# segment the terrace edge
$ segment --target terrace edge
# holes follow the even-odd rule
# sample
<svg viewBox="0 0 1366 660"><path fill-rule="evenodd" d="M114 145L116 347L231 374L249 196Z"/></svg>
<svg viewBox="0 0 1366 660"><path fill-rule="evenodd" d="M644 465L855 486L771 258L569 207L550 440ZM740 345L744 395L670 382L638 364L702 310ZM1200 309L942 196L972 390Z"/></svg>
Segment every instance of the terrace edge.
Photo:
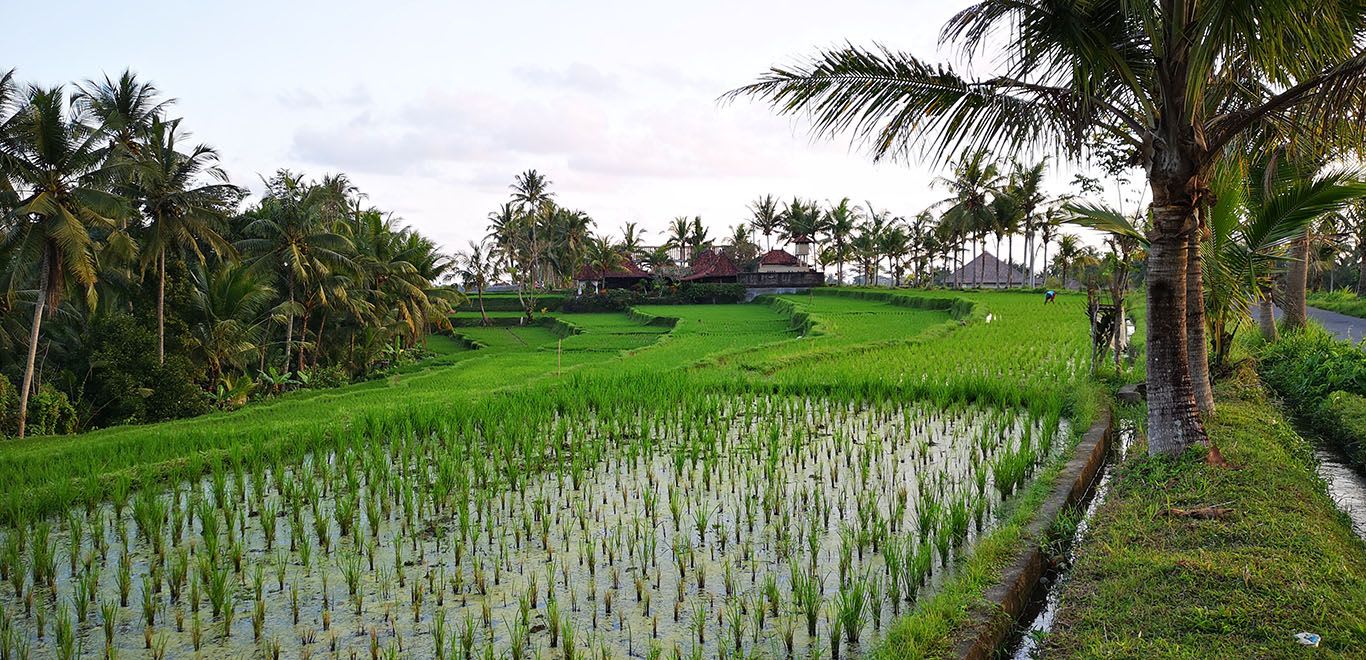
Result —
<svg viewBox="0 0 1366 660"><path fill-rule="evenodd" d="M987 605L969 612L967 621L961 629L967 632L954 644L954 656L972 660L984 660L994 657L1023 614L1044 571L1045 557L1039 543L1063 510L1080 502L1092 487L1106 459L1114 431L1112 408L1108 405L1099 410L1097 418L1074 449L1074 455L1064 467L1049 494L1024 530L1024 546L1003 570L1001 576L984 594Z"/></svg>

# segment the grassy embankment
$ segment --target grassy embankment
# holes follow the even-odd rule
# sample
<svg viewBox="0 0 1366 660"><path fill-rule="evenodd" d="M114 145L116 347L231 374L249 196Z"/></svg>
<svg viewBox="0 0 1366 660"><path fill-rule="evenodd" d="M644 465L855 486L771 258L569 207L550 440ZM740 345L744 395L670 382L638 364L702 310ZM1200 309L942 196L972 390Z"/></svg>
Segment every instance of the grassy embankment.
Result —
<svg viewBox="0 0 1366 660"><path fill-rule="evenodd" d="M1351 316L1366 318L1366 299L1355 295L1351 291L1340 290L1333 292L1314 292L1309 294L1307 302L1309 306L1327 310Z"/></svg>
<svg viewBox="0 0 1366 660"><path fill-rule="evenodd" d="M1353 534L1344 515L1335 509L1313 467L1311 448L1271 403L1252 369L1245 365L1234 378L1217 386L1218 409L1207 428L1233 469L1207 465L1197 449L1176 459L1147 458L1141 436L1117 470L1112 490L1093 521L1062 597L1063 608L1048 646L1054 656L1200 658L1298 657L1307 653L1292 637L1302 631L1321 634L1324 647L1318 655L1359 658L1366 647L1366 545ZM1211 520L1178 513L1206 507L1228 509ZM1136 408L1123 411L1124 417L1141 426L1144 412Z"/></svg>

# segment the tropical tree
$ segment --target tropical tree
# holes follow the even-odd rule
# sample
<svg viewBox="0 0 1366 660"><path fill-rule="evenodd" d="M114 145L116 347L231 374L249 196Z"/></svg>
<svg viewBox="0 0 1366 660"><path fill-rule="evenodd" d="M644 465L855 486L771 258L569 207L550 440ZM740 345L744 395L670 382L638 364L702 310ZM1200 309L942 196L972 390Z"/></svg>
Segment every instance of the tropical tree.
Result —
<svg viewBox="0 0 1366 660"><path fill-rule="evenodd" d="M837 283L844 284L844 263L847 258L848 243L861 217L857 208L851 205L849 198L845 197L837 204L832 205L827 211L824 223L834 248L837 261Z"/></svg>
<svg viewBox="0 0 1366 660"><path fill-rule="evenodd" d="M489 325L490 321L485 308L483 297L484 290L498 275L497 261L493 256L491 247L487 241L470 241L467 250L456 254L454 261L454 276L467 290L471 288L475 290L483 325Z"/></svg>
<svg viewBox="0 0 1366 660"><path fill-rule="evenodd" d="M943 214L945 222L955 229L955 237L962 239L970 237L982 241L995 225L996 212L992 207L992 198L1000 188L1003 180L996 165L988 162L985 150L978 150L966 154L952 166L952 176L936 178L936 184L949 190L950 196L936 205L945 207ZM979 266L976 282L980 283L984 278L984 260Z"/></svg>
<svg viewBox="0 0 1366 660"><path fill-rule="evenodd" d="M149 223L142 242L143 267L155 269L157 279L158 362L165 363L165 310L166 254L168 249L184 254L193 254L201 264L206 258L199 245L204 244L225 258L236 256L232 246L214 227L224 222L245 192L229 183L227 175L218 165L218 153L208 146L197 145L184 154L178 150L178 131L180 120L165 122L155 117L146 134L146 143L137 155L129 181L130 197Z"/></svg>
<svg viewBox="0 0 1366 660"><path fill-rule="evenodd" d="M71 102L105 130L113 157L135 158L140 155L143 142L155 123L162 120L166 108L174 103L174 99L159 99L160 91L153 83L140 81L134 72L126 70L115 80L106 75L101 81L89 80L77 86L77 90L72 96Z"/></svg>
<svg viewBox="0 0 1366 660"><path fill-rule="evenodd" d="M1046 172L1047 158L1030 165L1024 164L1017 160L1013 163L1005 193L1013 200L1019 215L1020 229L1024 239L1025 259L1022 264L1028 269L1028 287L1035 286L1036 263L1034 259L1036 252L1034 241L1039 230L1037 213L1047 202L1047 197L1043 189L1043 178Z"/></svg>
<svg viewBox="0 0 1366 660"><path fill-rule="evenodd" d="M354 251L354 245L325 222L322 207L330 195L328 189L311 185L299 176L287 170L281 170L266 182L266 194L257 207L247 213L242 233L246 236L237 242L235 247L247 256L257 269L283 279L287 305L284 309L285 330L283 371L289 372L295 320L303 308L298 304L300 293L326 286L328 275L351 265L348 254Z"/></svg>
<svg viewBox="0 0 1366 660"><path fill-rule="evenodd" d="M955 15L945 26L942 39L957 44L970 65L978 53L989 52L1002 69L977 79L887 48L863 49L852 45L821 53L805 65L773 69L757 82L730 93L768 99L780 112L810 116L819 134L849 130L872 145L875 157L905 157L918 147L938 158L964 147L1012 150L1033 147L1057 151L1078 159L1086 156L1098 131L1120 140L1145 170L1152 201L1147 263L1149 451L1172 455L1206 438L1191 379L1191 362L1204 356L1203 338L1193 350L1187 323L1188 278L1199 280L1200 259L1187 258L1199 249L1199 212L1210 204L1206 191L1211 168L1229 148L1241 148L1271 135L1294 136L1301 145L1324 149L1329 142L1349 142L1339 118L1360 112L1366 79L1366 54L1358 44L1366 9L1354 0L1262 2L1057 3L1050 0L984 0Z"/></svg>
<svg viewBox="0 0 1366 660"><path fill-rule="evenodd" d="M643 247L643 239L647 231L639 229L636 222L628 221L623 223L622 232L622 240L619 245L624 254L634 259L640 255Z"/></svg>
<svg viewBox="0 0 1366 660"><path fill-rule="evenodd" d="M757 231L765 236L766 241L765 250L772 250L771 237L779 228L781 224L781 217L777 200L771 195L766 195L755 200L749 207L751 214L750 225Z"/></svg>
<svg viewBox="0 0 1366 660"><path fill-rule="evenodd" d="M193 289L189 344L192 354L208 368L208 383L214 387L230 368L241 369L252 354L264 349L254 341L275 300L276 292L261 273L245 264L218 262L209 267L202 263L193 264L190 270Z"/></svg>
<svg viewBox="0 0 1366 660"><path fill-rule="evenodd" d="M680 262L687 263L689 259L688 248L692 241L693 224L690 218L683 216L679 216L672 219L669 225L669 236L666 244L670 247L677 250Z"/></svg>
<svg viewBox="0 0 1366 660"><path fill-rule="evenodd" d="M1061 287L1067 288L1070 281L1069 272L1075 265L1078 259L1083 254L1083 247L1079 237L1073 234L1063 234L1058 241L1058 250L1055 256L1055 267L1060 274Z"/></svg>
<svg viewBox="0 0 1366 660"><path fill-rule="evenodd" d="M35 358L44 313L52 314L71 286L81 288L93 308L96 279L96 242L91 230L113 231L128 207L124 199L109 192L120 170L108 158L107 132L78 109L70 104L62 87L46 88L33 86L27 89L22 107L3 120L7 133L0 145L0 175L18 195L3 218L0 251L10 268L37 285L19 405L18 436L24 437L29 396L33 388Z"/></svg>
<svg viewBox="0 0 1366 660"><path fill-rule="evenodd" d="M607 274L615 271L622 267L627 258L620 249L605 237L594 236L589 238L585 254L586 266L598 275L599 292L606 289L605 279Z"/></svg>

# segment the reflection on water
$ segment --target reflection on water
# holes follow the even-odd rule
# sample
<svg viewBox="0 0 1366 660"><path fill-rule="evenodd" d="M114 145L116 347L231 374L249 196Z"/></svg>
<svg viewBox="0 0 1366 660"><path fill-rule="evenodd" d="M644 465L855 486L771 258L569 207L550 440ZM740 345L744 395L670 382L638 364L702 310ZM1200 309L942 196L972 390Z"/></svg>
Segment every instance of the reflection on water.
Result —
<svg viewBox="0 0 1366 660"><path fill-rule="evenodd" d="M1329 494L1340 509L1346 513L1352 521L1353 529L1358 536L1366 541L1366 477L1352 469L1340 455L1323 448L1315 448L1315 455L1318 462L1318 473L1327 482Z"/></svg>

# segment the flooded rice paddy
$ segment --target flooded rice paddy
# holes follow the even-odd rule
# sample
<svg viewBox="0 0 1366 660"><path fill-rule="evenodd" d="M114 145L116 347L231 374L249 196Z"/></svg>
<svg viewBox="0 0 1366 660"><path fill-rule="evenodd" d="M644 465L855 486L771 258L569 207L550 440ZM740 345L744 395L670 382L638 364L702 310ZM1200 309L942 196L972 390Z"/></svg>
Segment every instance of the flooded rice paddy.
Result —
<svg viewBox="0 0 1366 660"><path fill-rule="evenodd" d="M886 403L864 404L780 397L717 398L662 410L558 415L519 431L468 426L428 437L397 434L384 442L355 441L296 465L228 465L191 484L117 495L112 502L4 531L0 543L0 657L41 657L548 657L838 657L870 648L895 618L932 590L996 519L1002 505L1066 436L1065 422L994 409Z"/></svg>

